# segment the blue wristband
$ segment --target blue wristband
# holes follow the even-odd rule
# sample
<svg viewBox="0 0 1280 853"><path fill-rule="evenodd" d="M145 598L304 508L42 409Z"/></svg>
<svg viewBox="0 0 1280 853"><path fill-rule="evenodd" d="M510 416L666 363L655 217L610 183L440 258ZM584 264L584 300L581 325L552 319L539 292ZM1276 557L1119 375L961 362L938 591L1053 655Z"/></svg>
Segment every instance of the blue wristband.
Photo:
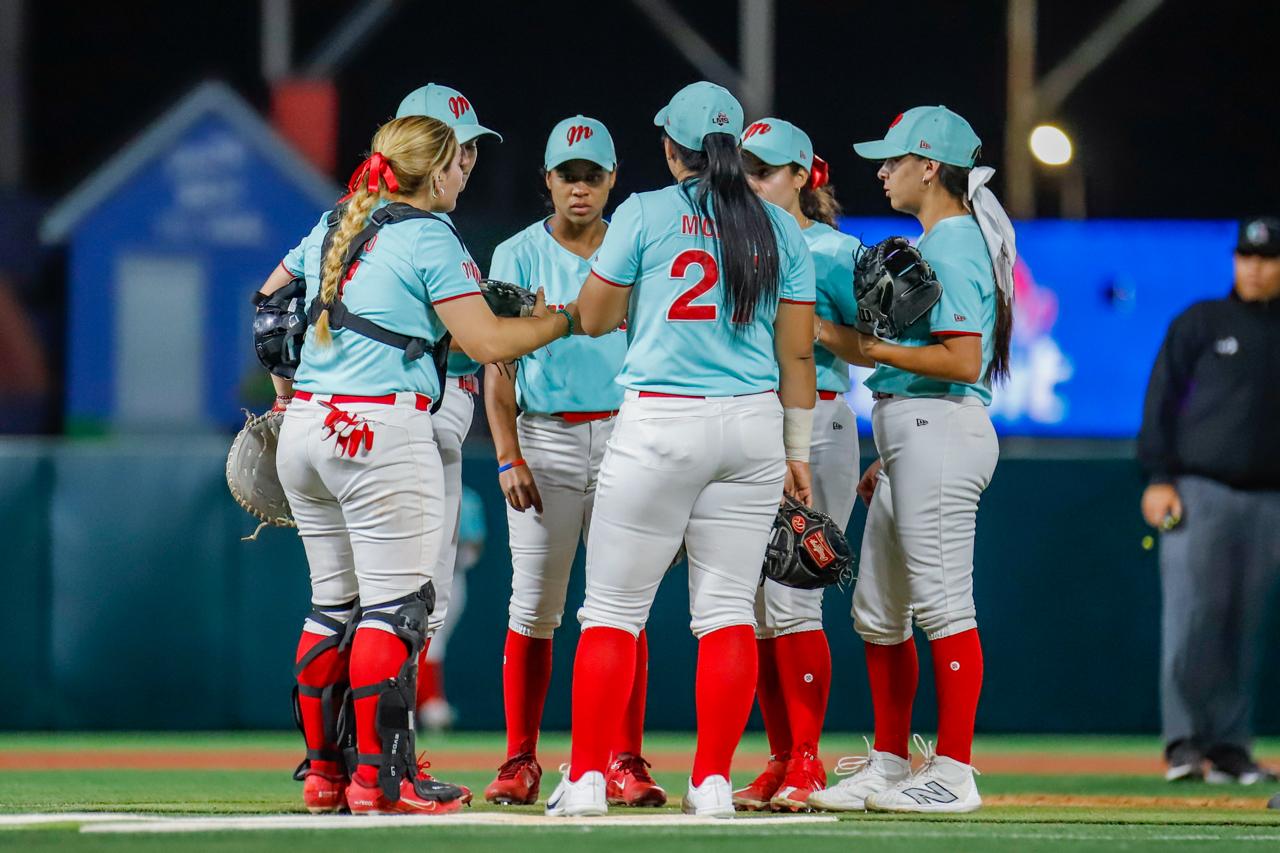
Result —
<svg viewBox="0 0 1280 853"><path fill-rule="evenodd" d="M499 465L497 471L499 474L518 466L526 465L526 461L521 458L505 464Z"/></svg>

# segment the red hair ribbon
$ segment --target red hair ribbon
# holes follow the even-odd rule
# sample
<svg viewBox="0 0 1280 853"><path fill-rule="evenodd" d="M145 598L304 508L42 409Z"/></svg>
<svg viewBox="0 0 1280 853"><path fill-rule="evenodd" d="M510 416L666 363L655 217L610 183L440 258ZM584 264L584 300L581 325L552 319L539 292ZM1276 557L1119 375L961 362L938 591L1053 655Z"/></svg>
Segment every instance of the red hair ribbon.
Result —
<svg viewBox="0 0 1280 853"><path fill-rule="evenodd" d="M363 182L367 187L368 191L374 193L378 192L380 181L389 192L399 192L399 185L390 164L380 152L374 152L356 168L348 184L349 191L353 193L357 191Z"/></svg>
<svg viewBox="0 0 1280 853"><path fill-rule="evenodd" d="M829 182L829 167L827 162L815 154L812 159L813 161L809 176L808 185L809 189L817 189L825 185Z"/></svg>

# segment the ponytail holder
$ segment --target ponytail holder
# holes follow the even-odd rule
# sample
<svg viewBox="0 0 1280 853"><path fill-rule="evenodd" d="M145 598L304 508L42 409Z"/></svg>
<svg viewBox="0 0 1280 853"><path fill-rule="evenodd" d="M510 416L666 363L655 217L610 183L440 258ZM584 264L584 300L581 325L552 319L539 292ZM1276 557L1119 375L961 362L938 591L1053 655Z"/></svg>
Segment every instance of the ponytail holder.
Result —
<svg viewBox="0 0 1280 853"><path fill-rule="evenodd" d="M812 157L813 162L810 171L807 188L815 190L827 184L829 180L829 167L827 162L815 154Z"/></svg>
<svg viewBox="0 0 1280 853"><path fill-rule="evenodd" d="M356 168L348 184L349 191L354 193L364 184L369 192L374 193L378 192L380 181L389 192L399 192L398 182L388 161L380 152L374 152Z"/></svg>

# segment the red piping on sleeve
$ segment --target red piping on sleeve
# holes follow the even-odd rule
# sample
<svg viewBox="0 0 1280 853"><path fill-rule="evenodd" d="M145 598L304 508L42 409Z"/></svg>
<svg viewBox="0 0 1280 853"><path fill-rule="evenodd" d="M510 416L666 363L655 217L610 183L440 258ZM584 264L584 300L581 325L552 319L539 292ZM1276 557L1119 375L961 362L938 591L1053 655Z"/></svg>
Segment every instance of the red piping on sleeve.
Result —
<svg viewBox="0 0 1280 853"><path fill-rule="evenodd" d="M937 331L931 331L931 334L936 337L948 337L971 336L976 336L981 337L981 332L955 330L941 330Z"/></svg>
<svg viewBox="0 0 1280 853"><path fill-rule="evenodd" d="M481 294L479 290L446 297L432 302L433 305L441 304L450 301L471 296L480 296Z"/></svg>
<svg viewBox="0 0 1280 853"><path fill-rule="evenodd" d="M629 284L625 284L618 282L616 282L602 275L596 270L592 268L591 273L601 280L610 285L615 287L626 288L634 286L634 283Z"/></svg>
<svg viewBox="0 0 1280 853"><path fill-rule="evenodd" d="M786 298L780 298L779 302L788 304L807 305L815 305L816 301L797 300Z"/></svg>

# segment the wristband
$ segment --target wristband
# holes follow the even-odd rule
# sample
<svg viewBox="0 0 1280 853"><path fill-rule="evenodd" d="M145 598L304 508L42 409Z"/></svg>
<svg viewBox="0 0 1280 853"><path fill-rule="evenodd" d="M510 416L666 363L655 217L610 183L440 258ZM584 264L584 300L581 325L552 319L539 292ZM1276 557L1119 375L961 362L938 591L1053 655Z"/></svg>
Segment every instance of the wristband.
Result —
<svg viewBox="0 0 1280 853"><path fill-rule="evenodd" d="M525 459L520 458L508 463L499 465L497 471L499 474L518 466L526 465Z"/></svg>
<svg viewBox="0 0 1280 853"><path fill-rule="evenodd" d="M568 330L563 337L568 337L572 336L574 329L574 322L570 313L565 308L560 308L555 312L562 315L566 318L568 325Z"/></svg>
<svg viewBox="0 0 1280 853"><path fill-rule="evenodd" d="M783 438L786 460L791 461L799 461L808 462L810 457L810 447L812 436L813 408L785 407L784 411Z"/></svg>

